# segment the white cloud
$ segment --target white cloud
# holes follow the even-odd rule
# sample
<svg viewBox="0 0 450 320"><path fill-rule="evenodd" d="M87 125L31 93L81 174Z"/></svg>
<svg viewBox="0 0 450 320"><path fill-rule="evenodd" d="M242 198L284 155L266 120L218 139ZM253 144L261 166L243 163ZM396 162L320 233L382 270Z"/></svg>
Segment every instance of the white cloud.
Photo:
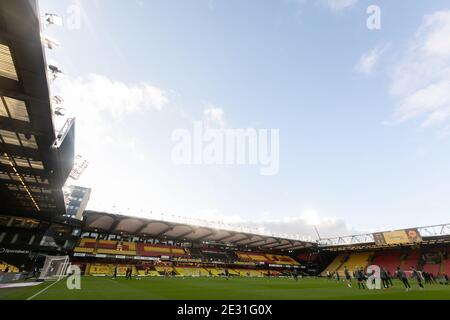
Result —
<svg viewBox="0 0 450 320"><path fill-rule="evenodd" d="M107 134L114 124L123 120L123 118L137 112L141 112L147 110L161 110L169 101L167 95L163 90L148 83L129 84L122 82L113 80L104 76L96 74L90 74L86 76L75 77L65 76L58 79L54 85L54 94L61 96L64 100L63 106L67 111L68 116L75 116L77 119L77 125L82 129L78 131L81 141L85 137L91 137Z"/></svg>
<svg viewBox="0 0 450 320"><path fill-rule="evenodd" d="M223 128L226 126L225 113L223 109L212 105L209 105L204 109L203 114L203 118L206 127L216 127Z"/></svg>
<svg viewBox="0 0 450 320"><path fill-rule="evenodd" d="M115 211L120 207L123 214L139 215L149 217L148 210L179 213L183 208L173 202L173 198L187 197L202 197L198 194L185 194L183 190L174 191L174 186L181 185L178 181L161 170L157 160L147 157L143 151L144 142L124 131L131 116L145 112L162 110L170 102L165 91L148 83L131 84L113 80L101 75L92 74L87 76L75 77L62 77L55 82L54 93L64 97L64 106L68 109L69 115L77 115L77 151L90 160L90 165L81 179L81 184L94 188L90 208L95 209ZM259 219L248 219L249 215L222 213L217 210L205 210L199 213L196 206L182 212L196 212L191 215L187 213L188 217L210 221L212 217L221 223L224 230L229 225L267 233L283 234L287 236L298 235L314 241L317 237L313 225L317 226L323 237L353 233L353 231L343 220L322 217L313 210L307 210L299 216L271 219L274 214L262 214ZM225 111L221 108L213 105L206 105L203 111L203 120L213 127L226 127ZM119 187L124 184L133 185L134 189L124 190ZM145 180L146 174L152 181ZM146 212L138 209L145 207ZM164 219L170 218L166 213ZM147 205L152 202L151 209ZM147 172L142 172L144 167Z"/></svg>
<svg viewBox="0 0 450 320"><path fill-rule="evenodd" d="M334 12L337 12L350 7L354 6L358 1L359 0L316 0L316 3L327 8Z"/></svg>
<svg viewBox="0 0 450 320"><path fill-rule="evenodd" d="M275 216L271 213L262 213L258 219L251 219L245 218L250 215L232 214L225 214L215 208L214 210L205 210L200 212L196 212L192 219L187 218L183 221L195 224L197 220L205 223L210 222L224 229L237 229L246 232L259 233L283 237L299 237L304 240L313 241L317 240L317 234L315 228L319 231L321 238L333 237L346 235L359 234L359 232L350 226L342 219L331 217L322 217L315 210L308 209L298 216L293 217L269 218L271 216ZM215 217L213 221L211 217Z"/></svg>
<svg viewBox="0 0 450 320"><path fill-rule="evenodd" d="M249 222L249 225L262 228L271 232L289 235L299 235L310 240L315 240L318 238L314 227L316 227L322 238L341 236L346 235L356 234L360 233L346 223L343 219L324 217L317 216L315 222L312 224L309 215L303 215L298 217L289 217L278 219L260 220Z"/></svg>
<svg viewBox="0 0 450 320"><path fill-rule="evenodd" d="M75 77L63 76L54 83L53 94L61 96L64 100L63 106L67 111L67 116L76 116L76 152L84 156L91 164L83 176L94 187L100 186L105 187L103 184L109 180L110 173L103 174L104 168L110 168L111 172L115 172L117 168L125 163L136 163L145 159L145 154L140 150L146 150L142 147L142 143L137 137L129 136L126 130L128 116L150 110L158 111L164 108L169 102L167 95L163 90L148 83L129 84L113 80L101 75L92 74L85 76ZM63 119L55 118L56 128L61 127Z"/></svg>
<svg viewBox="0 0 450 320"><path fill-rule="evenodd" d="M377 47L363 54L360 58L358 62L355 67L355 71L368 75L372 74L382 55L387 49L387 47L385 46L377 46Z"/></svg>
<svg viewBox="0 0 450 320"><path fill-rule="evenodd" d="M334 13L337 13L352 7L358 3L358 0L284 0L288 3L292 3L297 5L297 10L296 14L299 18L301 16L302 6L312 3L321 8L324 8Z"/></svg>
<svg viewBox="0 0 450 320"><path fill-rule="evenodd" d="M101 114L102 116L106 113L116 118L141 110L150 108L160 110L169 101L164 91L148 83L130 84L112 80L105 76L94 74L88 74L90 75L74 78L67 76L60 79L56 82L56 90L64 97L66 107L72 109L74 113L79 114L86 111L92 114Z"/></svg>
<svg viewBox="0 0 450 320"><path fill-rule="evenodd" d="M409 47L400 57L392 72L390 90L392 95L399 99L399 104L394 113L392 123L398 123L413 119L420 119L422 128L438 125L447 126L450 116L450 11L439 11L425 16Z"/></svg>

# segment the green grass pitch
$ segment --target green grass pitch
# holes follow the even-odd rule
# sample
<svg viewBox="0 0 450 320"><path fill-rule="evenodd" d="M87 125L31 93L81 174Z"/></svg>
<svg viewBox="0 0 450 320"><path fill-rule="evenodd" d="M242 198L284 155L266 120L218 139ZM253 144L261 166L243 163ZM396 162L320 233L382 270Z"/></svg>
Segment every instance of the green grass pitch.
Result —
<svg viewBox="0 0 450 320"><path fill-rule="evenodd" d="M354 281L352 288L348 288L344 283L333 280L308 278L300 279L296 282L289 278L231 278L227 280L223 278L169 278L161 277L126 280L122 278L115 280L108 277L98 277L86 276L81 279L81 290L67 290L66 281L62 280L52 286L53 282L46 282L34 287L0 289L0 300L25 300L33 296L33 300L162 300L197 300L201 299L208 300L274 300L279 299L296 300L319 299L346 300L350 299L361 300L369 299L380 300L400 300L415 299L450 300L450 285L427 285L424 291L419 290L418 283L411 281L413 291L406 292L401 284L395 280L393 289L385 290L360 290Z"/></svg>

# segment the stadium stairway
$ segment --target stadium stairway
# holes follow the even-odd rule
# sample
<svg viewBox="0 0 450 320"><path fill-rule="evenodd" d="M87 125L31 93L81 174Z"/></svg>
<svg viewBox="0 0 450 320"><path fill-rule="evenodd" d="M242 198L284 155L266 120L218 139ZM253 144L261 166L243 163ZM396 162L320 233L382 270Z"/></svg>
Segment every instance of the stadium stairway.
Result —
<svg viewBox="0 0 450 320"><path fill-rule="evenodd" d="M212 276L220 276L224 274L224 270L223 269L215 268L205 268L208 272L208 273L210 272Z"/></svg>
<svg viewBox="0 0 450 320"><path fill-rule="evenodd" d="M436 250L433 251L429 250L426 255L425 253L423 256L423 260L421 264L421 270L432 274L436 276L442 272L443 266L444 258L440 251Z"/></svg>
<svg viewBox="0 0 450 320"><path fill-rule="evenodd" d="M344 271L345 265L347 268L352 276L354 272L357 268L362 267L365 269L368 265L369 261L373 258L373 253L371 252L363 252L361 253L354 253L350 254L349 258L335 271L338 272L340 276L344 276Z"/></svg>
<svg viewBox="0 0 450 320"><path fill-rule="evenodd" d="M331 275L332 274L335 273L342 265L345 261L346 259L346 255L342 254L339 254L339 255L335 257L333 261L322 271L321 276L326 276L327 271L329 271Z"/></svg>

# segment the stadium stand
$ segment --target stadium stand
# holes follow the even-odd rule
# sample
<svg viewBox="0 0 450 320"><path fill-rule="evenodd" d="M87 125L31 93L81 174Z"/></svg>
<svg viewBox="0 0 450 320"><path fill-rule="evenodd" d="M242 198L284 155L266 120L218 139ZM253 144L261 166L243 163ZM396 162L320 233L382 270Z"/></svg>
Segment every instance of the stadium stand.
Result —
<svg viewBox="0 0 450 320"><path fill-rule="evenodd" d="M351 275L352 275L355 270L360 267L366 268L367 267L369 262L373 256L373 253L369 252L363 252L361 253L351 253L348 258L348 259L335 271L338 272L340 276L344 276L344 267L346 266L348 269Z"/></svg>
<svg viewBox="0 0 450 320"><path fill-rule="evenodd" d="M19 272L19 268L16 267L10 264L4 262L0 262L0 272L10 272L15 273Z"/></svg>
<svg viewBox="0 0 450 320"><path fill-rule="evenodd" d="M200 250L202 257L203 255L203 260L208 261L210 261L229 262L230 260L226 252L220 249L210 248L201 248Z"/></svg>
<svg viewBox="0 0 450 320"><path fill-rule="evenodd" d="M168 246L153 244L138 243L137 246L137 254L140 256L146 256L150 257L161 256L189 256L189 252L186 249L179 247Z"/></svg>
<svg viewBox="0 0 450 320"><path fill-rule="evenodd" d="M261 277L266 275L267 273L267 271L260 270L246 269L233 269L236 273L238 275L242 277Z"/></svg>
<svg viewBox="0 0 450 320"><path fill-rule="evenodd" d="M291 265L299 265L299 263L292 258L288 256L283 255L269 254L249 252L235 252L236 255L239 261L246 262L253 262L257 263L260 262L272 264Z"/></svg>
<svg viewBox="0 0 450 320"><path fill-rule="evenodd" d="M442 257L442 253L440 249L428 249L426 253L422 255L424 262L422 269L422 271L433 274L436 277L441 271L441 267L444 265Z"/></svg>
<svg viewBox="0 0 450 320"><path fill-rule="evenodd" d="M446 259L444 262L444 265L442 269L443 273L448 274L446 275L450 275L450 259Z"/></svg>
<svg viewBox="0 0 450 320"><path fill-rule="evenodd" d="M100 254L124 255L136 256L136 247L134 243L128 242L121 242L110 240L99 240L97 244L97 247L96 252Z"/></svg>
<svg viewBox="0 0 450 320"><path fill-rule="evenodd" d="M160 273L158 271L154 270L138 270L138 275L141 276L149 276L153 277L156 276L160 276Z"/></svg>
<svg viewBox="0 0 450 320"><path fill-rule="evenodd" d="M82 238L74 250L74 252L82 253L103 254L118 255L151 257L170 256L189 256L189 251L184 248L173 246L168 246L156 244L152 244L128 242L124 242L112 240L101 240Z"/></svg>
<svg viewBox="0 0 450 320"><path fill-rule="evenodd" d="M96 239L82 238L79 242L77 247L74 248L74 252L85 253L94 253L96 249L97 244L97 240Z"/></svg>
<svg viewBox="0 0 450 320"><path fill-rule="evenodd" d="M413 250L405 255L403 260L401 266L404 270L409 270L413 267L417 268L419 264L419 262L421 255L419 250Z"/></svg>
<svg viewBox="0 0 450 320"><path fill-rule="evenodd" d="M283 255L279 255L267 254L269 255L265 255L269 258L269 262L273 264L292 265L300 265L300 263L299 263L292 258L288 256Z"/></svg>
<svg viewBox="0 0 450 320"><path fill-rule="evenodd" d="M110 270L110 269L109 265L103 264L90 264L89 268L87 270L88 274L93 275L108 275L113 273Z"/></svg>
<svg viewBox="0 0 450 320"><path fill-rule="evenodd" d="M298 260L304 263L314 263L318 259L319 255L318 253L300 253L297 257Z"/></svg>
<svg viewBox="0 0 450 320"><path fill-rule="evenodd" d="M382 252L377 252L374 259L373 258L372 264L377 265L384 268L393 275L395 272L397 267L400 266L401 262L402 253L398 251L380 251Z"/></svg>
<svg viewBox="0 0 450 320"><path fill-rule="evenodd" d="M175 272L176 274L176 270L171 266L155 266L155 270L161 275L169 275L174 273Z"/></svg>
<svg viewBox="0 0 450 320"><path fill-rule="evenodd" d="M100 264L96 263L94 264L90 264L90 265L87 269L87 274L94 275L113 275L116 265L112 264ZM128 266L129 265L118 265L117 268L117 275L119 276L123 276L126 274L126 270ZM132 267L132 271L135 276L139 273L134 265Z"/></svg>
<svg viewBox="0 0 450 320"><path fill-rule="evenodd" d="M237 271L233 269L228 269L229 275L234 276L240 276L240 273Z"/></svg>
<svg viewBox="0 0 450 320"><path fill-rule="evenodd" d="M440 273L441 265L440 263L427 263L423 265L422 271L424 271L432 274L435 276L436 276Z"/></svg>
<svg viewBox="0 0 450 320"><path fill-rule="evenodd" d="M266 262L269 260L264 254L245 252L236 252L236 256L237 256L239 261L246 262Z"/></svg>
<svg viewBox="0 0 450 320"><path fill-rule="evenodd" d="M321 275L323 276L327 275L326 274L328 270L331 274L335 273L341 266L345 260L347 255L341 254L337 256L336 256L334 260L322 271Z"/></svg>
<svg viewBox="0 0 450 320"><path fill-rule="evenodd" d="M206 269L202 268L192 267L176 267L175 269L178 275L185 276L207 276L210 274L209 273Z"/></svg>
<svg viewBox="0 0 450 320"><path fill-rule="evenodd" d="M211 276L220 276L224 274L224 269L218 268L205 268L208 272L209 274L210 272Z"/></svg>

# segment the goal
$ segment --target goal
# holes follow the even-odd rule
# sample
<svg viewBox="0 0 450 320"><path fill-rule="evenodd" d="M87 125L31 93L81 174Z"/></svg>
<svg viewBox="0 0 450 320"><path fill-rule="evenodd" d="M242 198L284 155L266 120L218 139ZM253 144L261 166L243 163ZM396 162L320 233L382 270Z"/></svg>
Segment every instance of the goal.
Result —
<svg viewBox="0 0 450 320"><path fill-rule="evenodd" d="M66 275L70 265L69 258L68 256L47 256L45 261L44 266L41 271L39 279L44 280L59 280Z"/></svg>

